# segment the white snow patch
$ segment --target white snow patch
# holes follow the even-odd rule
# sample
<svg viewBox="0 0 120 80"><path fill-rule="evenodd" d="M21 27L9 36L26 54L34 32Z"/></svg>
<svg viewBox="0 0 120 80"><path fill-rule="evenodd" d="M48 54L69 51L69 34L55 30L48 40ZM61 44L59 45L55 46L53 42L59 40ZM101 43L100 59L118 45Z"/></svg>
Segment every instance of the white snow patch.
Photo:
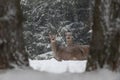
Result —
<svg viewBox="0 0 120 80"><path fill-rule="evenodd" d="M89 30L88 33L92 33L92 30Z"/></svg>
<svg viewBox="0 0 120 80"><path fill-rule="evenodd" d="M50 48L51 47L49 43L47 46L47 48Z"/></svg>
<svg viewBox="0 0 120 80"><path fill-rule="evenodd" d="M75 73L81 73L85 71L86 67L87 60L86 62L86 60L82 61L58 61L53 58L49 60L29 60L30 64L31 67L36 70L48 72L53 73L62 73L66 72Z"/></svg>
<svg viewBox="0 0 120 80"><path fill-rule="evenodd" d="M56 39L57 41L61 41L62 39L62 37L57 37Z"/></svg>
<svg viewBox="0 0 120 80"><path fill-rule="evenodd" d="M44 60L42 59L47 60L53 58L53 52L52 51L42 54L39 55L35 57L35 60Z"/></svg>

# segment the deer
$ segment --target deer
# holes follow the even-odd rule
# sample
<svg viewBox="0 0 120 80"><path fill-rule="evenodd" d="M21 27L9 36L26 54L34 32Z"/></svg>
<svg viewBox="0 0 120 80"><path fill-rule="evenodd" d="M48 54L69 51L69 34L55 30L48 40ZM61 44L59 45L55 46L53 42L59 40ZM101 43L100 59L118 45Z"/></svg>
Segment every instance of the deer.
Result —
<svg viewBox="0 0 120 80"><path fill-rule="evenodd" d="M74 48L79 50L79 48L81 48L83 53L81 60L87 59L89 52L89 50L90 46L88 45L84 45L74 44L73 41L73 37L71 32L67 32L65 33L66 39L66 41L67 47L71 48L70 47L74 49Z"/></svg>
<svg viewBox="0 0 120 80"><path fill-rule="evenodd" d="M53 35L49 34L49 36L51 44L51 50L52 48L54 58L59 61L64 60L81 60L83 52L82 48L76 49L76 47L72 47L66 46L67 47L63 46L60 46L57 44L56 35Z"/></svg>

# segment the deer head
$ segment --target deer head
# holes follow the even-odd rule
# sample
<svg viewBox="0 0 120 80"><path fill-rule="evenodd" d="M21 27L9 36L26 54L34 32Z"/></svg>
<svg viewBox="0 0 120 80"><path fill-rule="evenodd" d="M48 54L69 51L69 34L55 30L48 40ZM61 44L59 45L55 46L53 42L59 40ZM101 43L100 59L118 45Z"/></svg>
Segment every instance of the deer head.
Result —
<svg viewBox="0 0 120 80"><path fill-rule="evenodd" d="M56 42L56 35L49 34L50 42L52 43Z"/></svg>
<svg viewBox="0 0 120 80"><path fill-rule="evenodd" d="M73 44L73 37L71 32L67 32L65 33L66 37L66 41L68 47L69 46Z"/></svg>

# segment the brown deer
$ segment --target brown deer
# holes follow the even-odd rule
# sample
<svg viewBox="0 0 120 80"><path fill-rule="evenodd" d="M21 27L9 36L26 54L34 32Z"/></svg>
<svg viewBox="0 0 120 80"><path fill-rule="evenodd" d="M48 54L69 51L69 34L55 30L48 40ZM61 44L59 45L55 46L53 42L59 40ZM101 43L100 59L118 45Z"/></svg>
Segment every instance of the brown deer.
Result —
<svg viewBox="0 0 120 80"><path fill-rule="evenodd" d="M69 47L62 46L58 46L56 39L56 35L49 35L50 40L51 44L51 46L53 53L54 58L58 60L58 61L65 60L81 60L83 52L82 48L77 49L75 46L71 47L67 46Z"/></svg>
<svg viewBox="0 0 120 80"><path fill-rule="evenodd" d="M74 48L78 50L81 48L83 54L81 58L81 60L87 59L87 58L89 51L89 45L82 45L74 44L73 41L73 37L71 32L66 32L65 35L66 35L66 39L67 47L70 48L74 49Z"/></svg>

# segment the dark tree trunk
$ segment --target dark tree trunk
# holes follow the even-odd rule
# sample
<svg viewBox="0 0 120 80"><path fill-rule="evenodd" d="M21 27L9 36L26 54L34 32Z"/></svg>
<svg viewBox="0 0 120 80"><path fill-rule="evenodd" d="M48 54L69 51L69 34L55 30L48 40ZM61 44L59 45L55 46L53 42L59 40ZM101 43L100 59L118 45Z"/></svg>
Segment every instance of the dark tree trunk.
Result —
<svg viewBox="0 0 120 80"><path fill-rule="evenodd" d="M20 7L20 0L0 0L0 68L9 68L10 66L14 66L14 64L21 66L23 65L28 66L28 56L25 51L23 38L22 19L22 13Z"/></svg>
<svg viewBox="0 0 120 80"><path fill-rule="evenodd" d="M92 31L93 29L92 38L90 52L90 54L88 58L87 71L95 70L99 68L102 68L107 67L112 70L118 70L120 65L120 25L119 27L120 23L120 7L119 2L117 5L116 2L113 0L95 0L95 3L93 15L93 22ZM107 8L106 6L107 4Z"/></svg>

